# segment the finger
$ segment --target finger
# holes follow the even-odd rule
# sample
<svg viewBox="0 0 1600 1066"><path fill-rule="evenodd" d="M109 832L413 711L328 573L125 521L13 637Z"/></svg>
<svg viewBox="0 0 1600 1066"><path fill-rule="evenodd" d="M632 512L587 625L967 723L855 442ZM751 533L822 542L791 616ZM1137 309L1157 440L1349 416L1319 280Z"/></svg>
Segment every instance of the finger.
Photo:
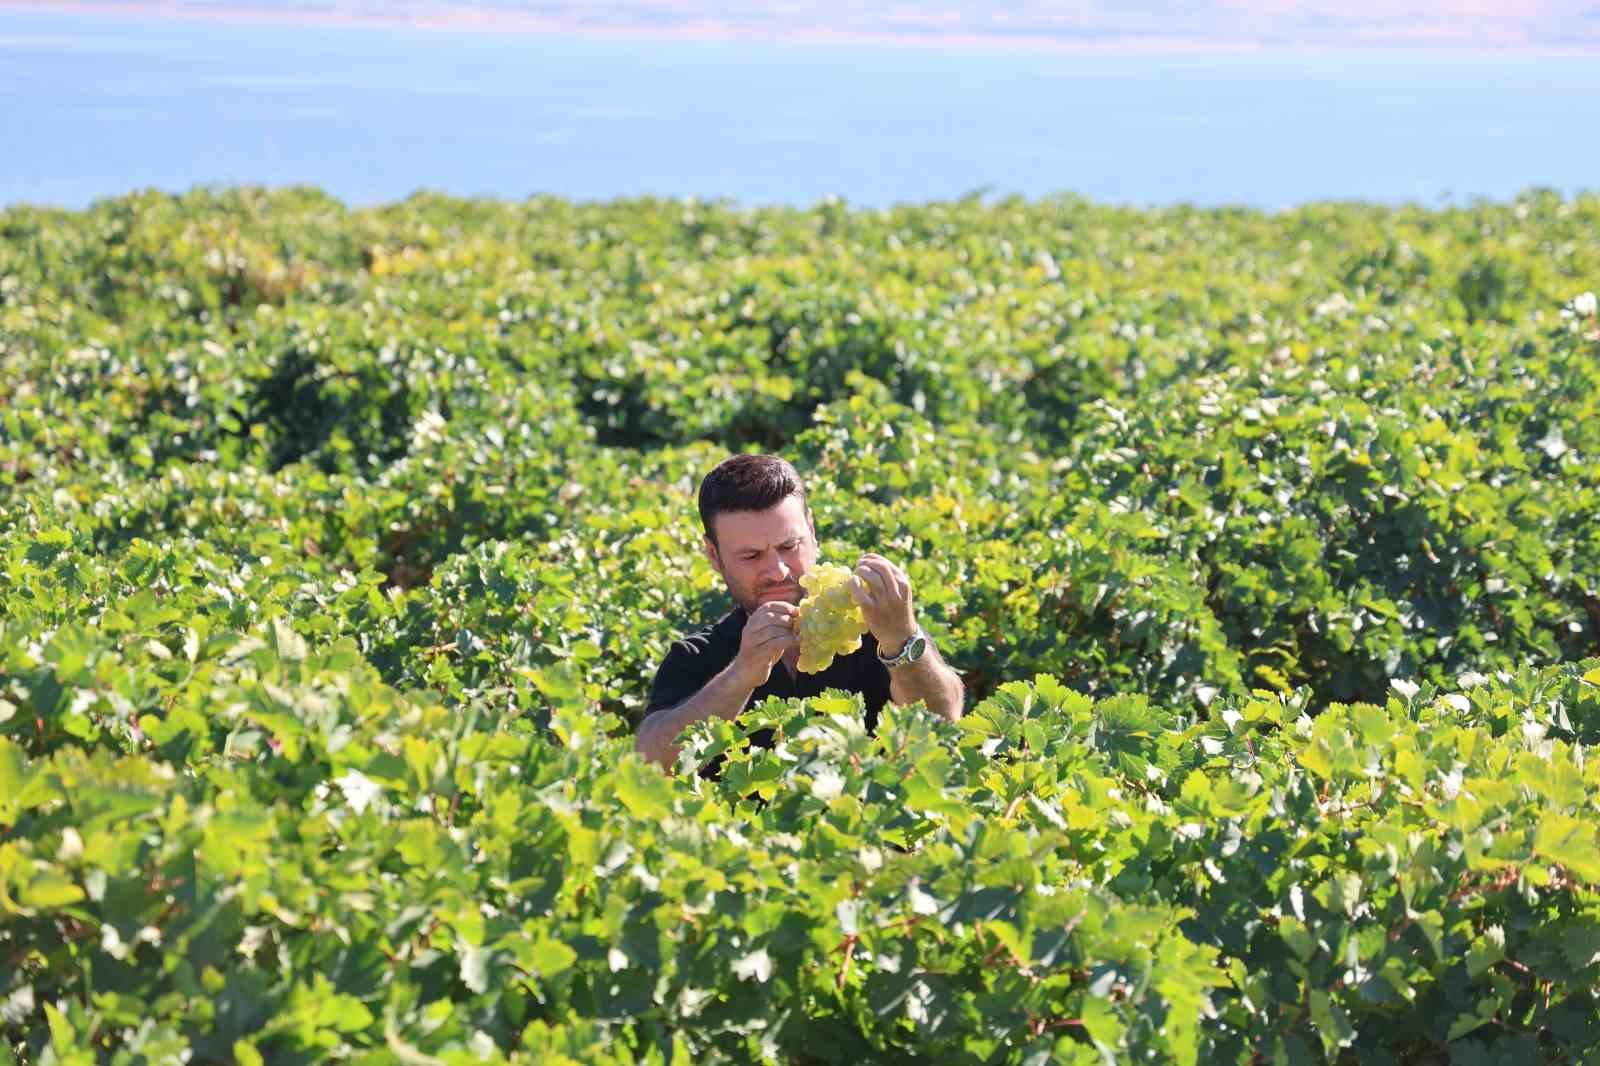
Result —
<svg viewBox="0 0 1600 1066"><path fill-rule="evenodd" d="M870 589L858 575L852 579L848 587L852 597L858 605L864 608L875 608L877 604L875 597Z"/></svg>
<svg viewBox="0 0 1600 1066"><path fill-rule="evenodd" d="M898 568L881 556L869 553L863 556L858 564L857 571L866 570L885 577L891 577L896 573Z"/></svg>
<svg viewBox="0 0 1600 1066"><path fill-rule="evenodd" d="M875 569L893 575L903 575L904 571L894 562L881 554L873 552L862 553L857 566L865 564L870 565Z"/></svg>
<svg viewBox="0 0 1600 1066"><path fill-rule="evenodd" d="M755 632L759 634L773 634L773 632L795 632L794 618L774 618L770 621L766 621L755 628Z"/></svg>
<svg viewBox="0 0 1600 1066"><path fill-rule="evenodd" d="M753 648L757 648L773 640L780 640L799 639L792 626L763 626L746 633L743 642Z"/></svg>
<svg viewBox="0 0 1600 1066"><path fill-rule="evenodd" d="M798 645L799 639L795 633L787 632L771 633L755 641L753 646L755 650L774 657L780 655L791 647Z"/></svg>
<svg viewBox="0 0 1600 1066"><path fill-rule="evenodd" d="M872 595L876 599L881 598L886 589L882 576L869 562L863 562L855 569L856 578Z"/></svg>
<svg viewBox="0 0 1600 1066"><path fill-rule="evenodd" d="M911 600L912 587L909 575L904 571L897 567L894 570L894 584L900 599Z"/></svg>
<svg viewBox="0 0 1600 1066"><path fill-rule="evenodd" d="M901 568L881 557L876 557L869 564L882 579L885 593L892 598L899 600L909 599L911 587L909 577Z"/></svg>
<svg viewBox="0 0 1600 1066"><path fill-rule="evenodd" d="M867 573L869 581L880 604L889 604L904 598L903 592L893 573L888 570L884 564L866 564L864 568Z"/></svg>

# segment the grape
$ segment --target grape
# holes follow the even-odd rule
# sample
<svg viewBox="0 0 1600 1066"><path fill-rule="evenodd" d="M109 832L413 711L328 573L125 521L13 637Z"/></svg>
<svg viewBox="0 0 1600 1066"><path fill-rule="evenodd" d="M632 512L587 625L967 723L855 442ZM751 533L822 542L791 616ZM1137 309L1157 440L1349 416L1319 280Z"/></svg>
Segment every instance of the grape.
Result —
<svg viewBox="0 0 1600 1066"><path fill-rule="evenodd" d="M807 593L799 608L799 632L801 648L798 669L812 674L826 669L837 655L849 654L860 647L862 635L868 630L860 608L851 596L849 586L854 574L849 568L833 564L818 564L801 578L800 583Z"/></svg>

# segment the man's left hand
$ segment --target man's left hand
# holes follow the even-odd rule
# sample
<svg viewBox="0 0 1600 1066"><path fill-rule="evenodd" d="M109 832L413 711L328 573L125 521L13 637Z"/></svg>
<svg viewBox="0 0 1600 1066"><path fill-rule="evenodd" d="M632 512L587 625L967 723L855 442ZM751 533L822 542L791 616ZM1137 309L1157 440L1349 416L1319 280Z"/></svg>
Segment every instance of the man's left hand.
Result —
<svg viewBox="0 0 1600 1066"><path fill-rule="evenodd" d="M882 556L874 553L864 553L858 560L850 587L852 597L860 607L865 621L878 643L881 655L896 655L916 629L910 580L903 570Z"/></svg>

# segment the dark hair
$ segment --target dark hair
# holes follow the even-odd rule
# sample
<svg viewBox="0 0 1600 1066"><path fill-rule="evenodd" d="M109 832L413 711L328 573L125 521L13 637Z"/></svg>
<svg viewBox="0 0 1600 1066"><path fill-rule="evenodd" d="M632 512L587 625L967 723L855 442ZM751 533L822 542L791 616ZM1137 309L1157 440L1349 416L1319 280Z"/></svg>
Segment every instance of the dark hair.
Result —
<svg viewBox="0 0 1600 1066"><path fill-rule="evenodd" d="M776 506L793 494L804 500L805 495L798 473L791 464L779 457L771 455L739 454L726 459L707 475L701 483L698 496L698 506L707 537L716 544L713 522L716 515L727 512L763 511Z"/></svg>

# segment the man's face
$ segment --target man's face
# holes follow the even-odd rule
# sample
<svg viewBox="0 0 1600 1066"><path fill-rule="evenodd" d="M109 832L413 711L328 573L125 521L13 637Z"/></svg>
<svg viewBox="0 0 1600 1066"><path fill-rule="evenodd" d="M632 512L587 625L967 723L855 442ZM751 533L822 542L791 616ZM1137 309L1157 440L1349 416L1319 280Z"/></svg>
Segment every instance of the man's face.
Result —
<svg viewBox="0 0 1600 1066"><path fill-rule="evenodd" d="M749 613L765 602L781 600L797 605L804 594L798 581L817 561L818 548L812 516L800 496L790 496L766 511L723 512L712 520L717 542L705 537L704 545L708 559L725 581L735 602Z"/></svg>

